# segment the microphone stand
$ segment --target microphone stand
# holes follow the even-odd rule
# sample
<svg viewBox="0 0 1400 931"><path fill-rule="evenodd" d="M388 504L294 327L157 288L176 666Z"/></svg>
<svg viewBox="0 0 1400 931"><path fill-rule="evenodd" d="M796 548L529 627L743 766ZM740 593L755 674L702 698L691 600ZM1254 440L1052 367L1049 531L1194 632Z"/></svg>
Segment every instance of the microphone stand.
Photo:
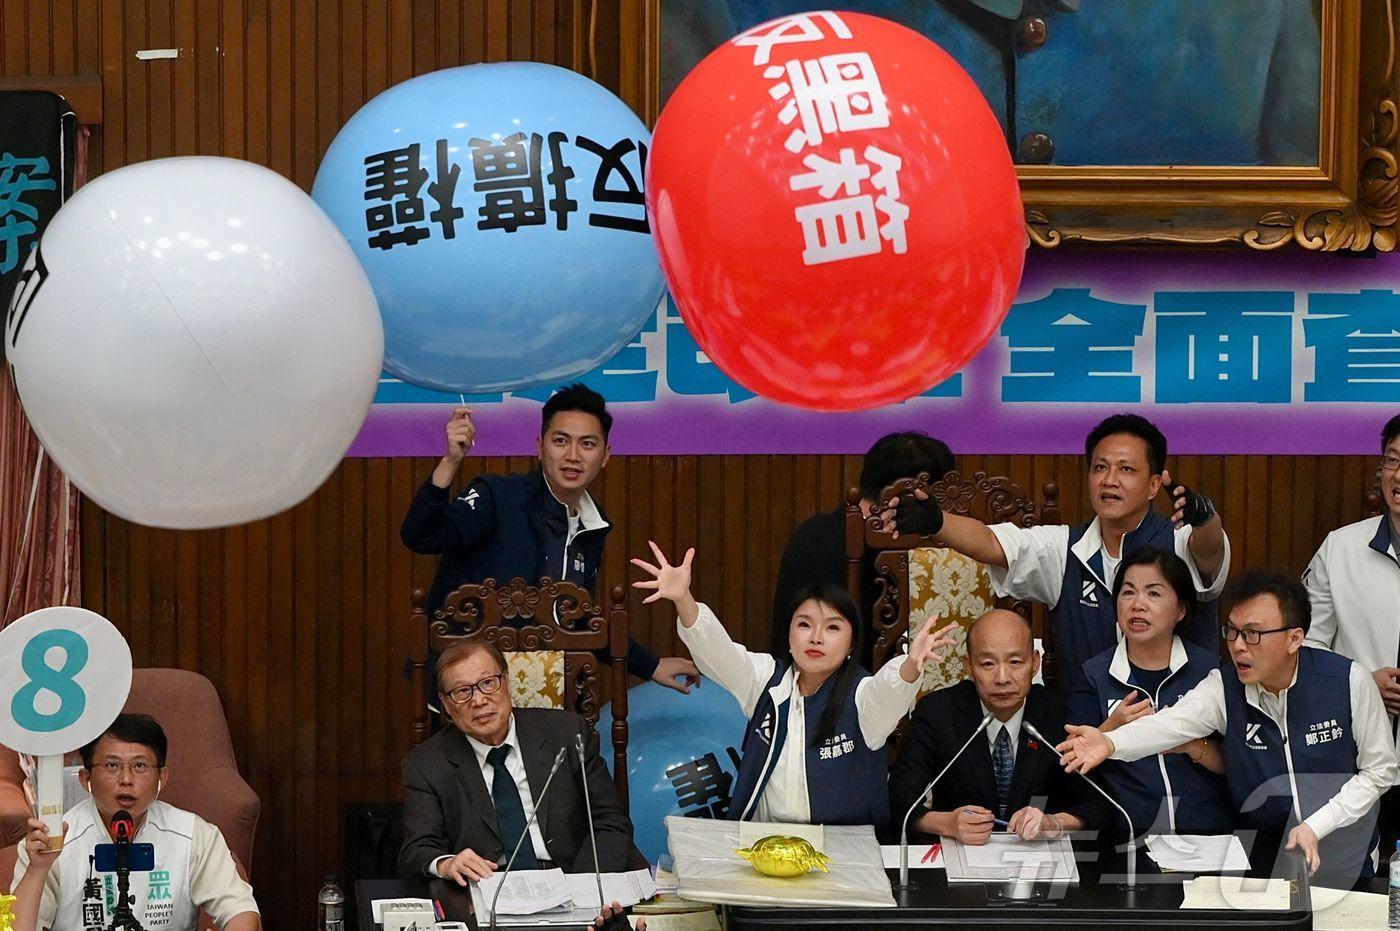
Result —
<svg viewBox="0 0 1400 931"><path fill-rule="evenodd" d="M914 811L929 795L934 787L978 735L982 733L995 716L989 713L984 716L979 725L943 768L926 786L919 794L906 812L901 823L900 848L900 870L898 887L902 890L907 890L909 886L908 846L908 829L909 821Z"/></svg>
<svg viewBox="0 0 1400 931"><path fill-rule="evenodd" d="M505 866L490 905L490 928L494 931L497 927L496 905L520 848L530 834L530 829L535 823L553 779L565 757L565 748L561 747L556 754L544 786L535 802L532 813Z"/></svg>
<svg viewBox="0 0 1400 931"><path fill-rule="evenodd" d="M116 857L116 871L118 895L111 922L108 927L108 931L145 931L132 912L129 885L131 836L130 831L130 820L117 822L115 841Z"/></svg>
<svg viewBox="0 0 1400 931"><path fill-rule="evenodd" d="M608 905L605 899L601 879L601 868L598 858L596 843L596 834L591 813L591 792L589 787L585 761L583 734L576 734L575 739L575 748L579 758L581 779L586 808L586 814L593 857L595 878L599 900L600 914ZM606 920L602 931L619 931L630 927L624 913L618 912Z"/></svg>
<svg viewBox="0 0 1400 931"><path fill-rule="evenodd" d="M1127 857L1127 889L1131 891L1139 888L1136 879L1136 862L1137 838L1135 829L1125 809L1101 787L1082 772L1076 773L1116 809L1123 817L1128 826L1128 838L1126 847ZM1063 762L1063 756L1054 744L1039 733L1037 729L1027 721L1023 720L1022 727L1040 743L1047 747Z"/></svg>

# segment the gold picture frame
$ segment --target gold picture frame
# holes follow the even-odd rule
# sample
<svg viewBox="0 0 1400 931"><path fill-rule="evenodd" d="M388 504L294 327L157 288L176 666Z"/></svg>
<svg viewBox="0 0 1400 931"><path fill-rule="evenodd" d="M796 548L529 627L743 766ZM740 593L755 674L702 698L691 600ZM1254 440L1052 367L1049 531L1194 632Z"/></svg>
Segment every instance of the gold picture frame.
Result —
<svg viewBox="0 0 1400 931"><path fill-rule="evenodd" d="M1044 248L1083 245L1187 247L1234 246L1265 251L1295 246L1316 251L1394 251L1397 247L1397 215L1400 209L1400 108L1397 104L1397 0L1321 0L1321 93L1318 164L1314 166L1090 166L1018 165L1029 244ZM621 11L622 95L653 126L660 108L661 0L624 0ZM626 48L634 38L640 47Z"/></svg>

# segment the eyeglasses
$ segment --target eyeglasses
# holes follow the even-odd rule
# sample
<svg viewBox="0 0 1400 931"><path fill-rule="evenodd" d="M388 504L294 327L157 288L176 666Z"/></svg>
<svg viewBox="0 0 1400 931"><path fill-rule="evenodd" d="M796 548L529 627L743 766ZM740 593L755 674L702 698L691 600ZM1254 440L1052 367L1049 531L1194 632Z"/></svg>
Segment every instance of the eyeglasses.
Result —
<svg viewBox="0 0 1400 931"><path fill-rule="evenodd" d="M474 684L459 686L444 694L456 704L461 705L470 701L478 690L485 695L494 694L500 689L504 678L501 674L486 677Z"/></svg>
<svg viewBox="0 0 1400 931"><path fill-rule="evenodd" d="M1380 468L1385 471L1394 471L1400 468L1400 457L1392 456L1383 456L1380 461Z"/></svg>
<svg viewBox="0 0 1400 931"><path fill-rule="evenodd" d="M1288 626L1265 630L1237 628L1227 623L1221 626L1221 635L1228 642L1232 642L1242 637L1246 644L1253 645L1259 644L1263 635L1286 631L1294 628Z"/></svg>
<svg viewBox="0 0 1400 931"><path fill-rule="evenodd" d="M143 759L138 759L127 762L112 759L93 764L91 772L110 778L115 778L120 775L123 770L128 770L133 777L141 778L153 773L159 768L156 764Z"/></svg>

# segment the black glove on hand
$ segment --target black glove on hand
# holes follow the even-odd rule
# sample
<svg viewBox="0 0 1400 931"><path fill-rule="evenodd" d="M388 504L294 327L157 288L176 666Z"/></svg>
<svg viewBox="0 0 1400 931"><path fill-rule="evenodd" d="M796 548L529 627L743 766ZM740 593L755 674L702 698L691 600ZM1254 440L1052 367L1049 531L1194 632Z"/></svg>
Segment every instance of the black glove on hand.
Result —
<svg viewBox="0 0 1400 931"><path fill-rule="evenodd" d="M1181 509L1183 514L1182 521L1194 527L1199 527L1216 515L1216 509L1210 498L1195 491L1183 484L1177 483L1172 486L1170 490L1174 506L1177 499L1185 498L1185 502Z"/></svg>
<svg viewBox="0 0 1400 931"><path fill-rule="evenodd" d="M912 493L900 497L896 508L895 525L900 534L921 535L934 535L941 531L944 521L943 512L933 498L920 501Z"/></svg>

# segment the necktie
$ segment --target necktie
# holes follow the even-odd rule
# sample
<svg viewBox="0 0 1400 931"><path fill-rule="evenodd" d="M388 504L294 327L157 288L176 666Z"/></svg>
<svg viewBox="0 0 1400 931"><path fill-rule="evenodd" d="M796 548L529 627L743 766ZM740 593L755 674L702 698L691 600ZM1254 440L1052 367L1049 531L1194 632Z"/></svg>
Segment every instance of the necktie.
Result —
<svg viewBox="0 0 1400 931"><path fill-rule="evenodd" d="M526 831L527 821L519 792L514 779L506 767L505 760L512 749L510 745L504 744L493 748L487 753L487 761L493 766L492 795L505 855L508 859ZM538 867L532 844L528 839L521 845L513 869L534 869Z"/></svg>
<svg viewBox="0 0 1400 931"><path fill-rule="evenodd" d="M1003 724L995 740L993 756L993 764L998 802L998 818L1006 821L1008 808L1009 794L1014 766L1008 729Z"/></svg>

